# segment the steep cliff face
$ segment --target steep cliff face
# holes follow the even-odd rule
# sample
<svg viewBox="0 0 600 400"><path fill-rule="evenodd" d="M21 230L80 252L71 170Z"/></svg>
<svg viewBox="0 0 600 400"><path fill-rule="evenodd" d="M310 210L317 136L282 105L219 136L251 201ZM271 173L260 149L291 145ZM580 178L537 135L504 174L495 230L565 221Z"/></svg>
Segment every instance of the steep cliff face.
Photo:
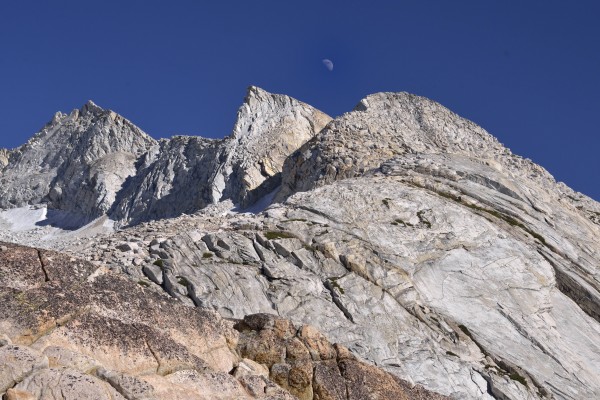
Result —
<svg viewBox="0 0 600 400"><path fill-rule="evenodd" d="M332 118L308 105L287 96L271 94L257 87L250 87L244 103L240 108L232 134L225 143L226 160L220 167L215 182L215 200L231 199L243 208L253 203L261 197L275 189L281 182L280 173L286 158L319 132Z"/></svg>
<svg viewBox="0 0 600 400"><path fill-rule="evenodd" d="M0 149L0 173L2 169L3 168L8 164L11 152L10 150L4 149Z"/></svg>
<svg viewBox="0 0 600 400"><path fill-rule="evenodd" d="M134 224L147 219L171 217L196 211L210 204L229 199L243 209L272 191L281 183L280 173L285 159L319 131L331 118L311 107L288 96L272 94L256 87L250 87L244 102L240 108L232 134L222 140L212 140L195 137L177 137L167 141L163 141L140 161L139 171L120 196L111 214L114 219Z"/></svg>
<svg viewBox="0 0 600 400"><path fill-rule="evenodd" d="M213 140L196 137L179 136L157 142L132 124L114 112L102 109L91 102L67 115L60 113L25 145L12 152L4 150L0 154L0 164L3 168L0 192L0 207L9 208L46 203L47 207L71 213L77 226L103 215L108 215L121 223L135 224L145 220L171 217L196 211L210 204L229 199L240 207L245 208L274 190L281 182L280 174L285 158L321 130L330 118L316 109L287 96L271 94L256 87L250 87L239 112L232 134L223 140Z"/></svg>
<svg viewBox="0 0 600 400"><path fill-rule="evenodd" d="M173 217L181 214L194 212L214 202L212 183L217 168L223 156L222 141L193 137L180 136L167 140L162 140L139 160L137 173L126 184L109 214L115 220L134 224L144 220Z"/></svg>
<svg viewBox="0 0 600 400"><path fill-rule="evenodd" d="M222 214L209 208L197 216L148 224L112 237L103 247L116 248L133 235L141 237L137 252L114 251L110 256L91 247L84 252L133 276L146 277L183 303L216 310L225 317L238 318L257 312L274 313L298 323L313 323L332 340L348 346L352 351L403 378L457 399L597 398L600 392L596 377L600 363L599 288L598 203L556 182L544 169L513 154L482 129L432 101L412 95L384 93L366 97L354 111L335 120L285 161L280 200L258 216Z"/></svg>
<svg viewBox="0 0 600 400"><path fill-rule="evenodd" d="M515 155L498 143L496 139L479 127L430 100L405 93L381 93L364 98L354 111L334 121L317 137L306 144L287 161L283 174L283 187L278 196L281 200L289 193L307 190L350 177L379 175L400 176L407 184L419 187L425 192L434 192L472 210L491 215L535 238L543 245L539 251L552 258L558 256L571 264L571 268L556 267L562 279L560 285L565 293L584 293L581 306L596 319L600 319L600 284L593 278L597 273L596 267L586 259L588 254L597 259L600 254L597 248L589 247L598 233L599 204L555 181L549 173L531 161ZM565 269L578 271L574 276L564 277Z"/></svg>
<svg viewBox="0 0 600 400"><path fill-rule="evenodd" d="M156 142L124 118L111 111L105 110L89 101L82 109L73 111L69 116L58 112L49 123L27 143L14 151L2 173L0 191L0 207L6 208L19 207L30 204L48 203L51 208L67 211L84 220L90 220L105 214L110 208L125 179L135 173L135 161Z"/></svg>

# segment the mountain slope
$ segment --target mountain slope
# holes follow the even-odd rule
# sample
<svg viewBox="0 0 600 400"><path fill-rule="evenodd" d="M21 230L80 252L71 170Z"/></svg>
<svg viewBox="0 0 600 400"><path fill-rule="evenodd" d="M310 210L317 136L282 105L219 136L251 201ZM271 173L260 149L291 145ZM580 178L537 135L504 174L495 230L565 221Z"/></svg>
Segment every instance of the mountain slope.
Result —
<svg viewBox="0 0 600 400"><path fill-rule="evenodd" d="M5 208L21 207L30 204L47 203L51 208L68 212L83 221L89 221L105 214L110 208L125 179L135 173L135 160L156 142L121 116L88 102L84 107L67 115L58 112L52 120L26 144L10 153L7 165L3 168L1 176L2 182L0 189L0 207Z"/></svg>
<svg viewBox="0 0 600 400"><path fill-rule="evenodd" d="M134 223L154 218L172 217L184 213L191 213L216 202L230 200L244 209L275 189L280 183L280 172L285 158L317 133L331 119L326 115L303 103L284 95L271 94L257 87L250 87L244 102L240 108L232 134L222 140L211 140L195 137L177 137L167 141L162 141L158 147L145 156L137 176L127 185L110 214L116 220Z"/></svg>
<svg viewBox="0 0 600 400"><path fill-rule="evenodd" d="M285 158L321 130L331 118L308 105L284 95L271 94L257 87L250 87L239 112L232 134L223 140L213 140L196 137L179 136L158 142L148 136L124 118L111 111L102 109L91 102L67 115L60 113L26 144L11 152L3 150L0 159L2 185L0 189L0 208L23 207L29 205L47 205L49 209L62 211L71 215L72 224L68 228L78 227L96 218L107 215L120 224L135 223L148 219L173 217L185 213L191 213L216 202L230 200L244 209L274 190L281 182L280 172Z"/></svg>
<svg viewBox="0 0 600 400"><path fill-rule="evenodd" d="M545 169L512 153L481 128L428 99L404 93L380 93L368 96L352 111L333 120L297 101L251 87L231 136L221 141L182 137L159 143L137 160L135 176L128 179L113 210L123 222L145 222L109 235L67 245L70 251L147 284L149 290L168 295L188 306L217 311L222 317L240 319L258 312L317 327L331 341L343 344L355 354L405 380L455 399L584 399L600 398L600 313L600 204L555 181ZM282 186L264 212L255 214L231 211L231 201L244 205L270 192L279 182Z"/></svg>
<svg viewBox="0 0 600 400"><path fill-rule="evenodd" d="M403 378L457 399L472 398L596 398L600 393L595 377L600 365L598 299L599 226L593 216L598 204L558 183L541 167L512 154L482 129L429 100L412 95L383 93L367 97L354 111L336 119L285 161L280 201L258 216L229 214L208 208L198 215L143 225L92 245L86 251L90 258L100 259L137 278L146 277L174 297L190 305L214 309L226 317L240 318L255 312L274 313L298 323L312 323L334 341L347 345L352 351ZM98 248L118 248L133 235L135 251L98 252Z"/></svg>

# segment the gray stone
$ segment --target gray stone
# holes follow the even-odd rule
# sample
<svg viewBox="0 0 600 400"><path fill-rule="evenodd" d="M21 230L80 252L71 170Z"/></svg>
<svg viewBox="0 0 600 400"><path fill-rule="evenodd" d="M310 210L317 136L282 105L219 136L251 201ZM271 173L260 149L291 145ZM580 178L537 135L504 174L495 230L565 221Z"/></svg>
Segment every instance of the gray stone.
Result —
<svg viewBox="0 0 600 400"><path fill-rule="evenodd" d="M138 378L117 371L107 370L103 368L99 368L96 372L97 377L107 382L128 400L155 400L154 389L150 384Z"/></svg>
<svg viewBox="0 0 600 400"><path fill-rule="evenodd" d="M65 368L49 368L40 370L29 376L16 386L15 389L31 393L36 398L43 398L51 400L77 400L85 398L92 398L100 400L126 400L126 398L119 393L109 384L93 376L83 374L77 371Z"/></svg>
<svg viewBox="0 0 600 400"><path fill-rule="evenodd" d="M36 371L44 368L48 368L48 358L41 354L27 347L14 345L9 345L11 344L0 347L0 395L20 382L28 376Z"/></svg>
<svg viewBox="0 0 600 400"><path fill-rule="evenodd" d="M300 240L291 238L287 238L283 239L273 240L273 245L276 253L281 256L286 257L290 256L294 251L302 248L304 246Z"/></svg>
<svg viewBox="0 0 600 400"><path fill-rule="evenodd" d="M229 199L243 208L251 205L262 197L276 189L280 182L280 174L285 158L317 133L330 121L330 117L311 107L287 96L271 94L256 87L250 87L239 112L232 134L223 140L214 140L195 137L178 136L168 140L163 140L140 160L141 167L129 186L125 188L114 206L112 215L114 219L130 222L137 222L154 218L174 217L183 213L191 213L210 204Z"/></svg>
<svg viewBox="0 0 600 400"><path fill-rule="evenodd" d="M144 260L140 258L135 258L132 260L132 264L135 266L139 266L143 264L144 262Z"/></svg>
<svg viewBox="0 0 600 400"><path fill-rule="evenodd" d="M423 387L459 399L572 399L600 397L597 367L600 363L600 270L600 204L556 182L546 170L512 153L481 128L428 99L404 93L381 93L368 96L352 111L321 127L328 118L291 99L251 89L238 117L233 135L222 141L180 137L162 142L138 160L136 173L109 213L122 222L150 221L91 241L81 252L75 239L70 251L96 257L115 269L136 278L140 270L185 304L215 310L224 317L240 319L255 313L275 315L318 328L330 341L343 344L354 353L405 380L411 388ZM165 272L165 282L160 282L158 267L131 265L131 255L118 253L114 245L135 238L147 243L135 256L146 259L160 256ZM319 394L335 393L340 385L327 383L327 378L341 373L337 365L322 365L318 372ZM282 187L273 199L267 196L254 213L239 213L243 206L272 190L281 178ZM243 375L240 379L251 390L266 390L267 383ZM347 389L360 398L362 390L358 380ZM302 145L289 136L299 128ZM328 352L315 346L309 356ZM289 379L283 366L277 378ZM18 241L26 236L6 230ZM195 382L205 378L182 374ZM110 243L105 253L97 243ZM157 234L166 240L154 241Z"/></svg>
<svg viewBox="0 0 600 400"><path fill-rule="evenodd" d="M145 276L149 278L150 280L159 285L162 285L163 281L163 272L162 268L154 264L147 264L142 267L142 270Z"/></svg>
<svg viewBox="0 0 600 400"><path fill-rule="evenodd" d="M123 252L133 252L133 251L138 249L138 245L135 243L123 243L118 245L117 244L117 249Z"/></svg>
<svg viewBox="0 0 600 400"><path fill-rule="evenodd" d="M153 238L151 242L150 241L150 246L153 246L158 245L167 240L166 238Z"/></svg>
<svg viewBox="0 0 600 400"><path fill-rule="evenodd" d="M88 102L82 109L73 111L70 115L58 113L46 126L24 145L14 150L2 172L3 183L0 187L0 207L9 208L17 207L49 201L52 208L70 212L69 225L83 224L108 212L116 198L117 193L126 179L136 173L135 164L136 158L140 156L156 143L153 139L122 117Z"/></svg>

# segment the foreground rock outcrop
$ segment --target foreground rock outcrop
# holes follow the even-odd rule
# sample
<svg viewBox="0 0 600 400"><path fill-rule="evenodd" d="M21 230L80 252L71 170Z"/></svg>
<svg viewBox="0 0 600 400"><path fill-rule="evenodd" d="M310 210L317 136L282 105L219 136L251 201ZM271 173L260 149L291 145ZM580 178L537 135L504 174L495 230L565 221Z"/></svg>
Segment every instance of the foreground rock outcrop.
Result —
<svg viewBox="0 0 600 400"><path fill-rule="evenodd" d="M7 399L234 399L407 399L411 398L440 399L444 397L407 384L394 376L358 360L343 347L329 343L324 336L306 324L298 330L290 321L264 314L250 315L240 321L225 321L215 312L187 307L179 302L147 289L143 280L137 283L86 262L62 254L2 243L0 259L0 393Z"/></svg>

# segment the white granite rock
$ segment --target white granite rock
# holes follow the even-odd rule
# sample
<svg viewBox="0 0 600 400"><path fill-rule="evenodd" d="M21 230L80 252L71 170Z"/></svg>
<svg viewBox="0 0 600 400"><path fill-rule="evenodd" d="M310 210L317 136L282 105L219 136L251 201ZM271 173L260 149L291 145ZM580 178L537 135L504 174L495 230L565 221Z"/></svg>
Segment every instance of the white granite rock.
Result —
<svg viewBox="0 0 600 400"><path fill-rule="evenodd" d="M111 207L119 190L128 177L135 174L135 161L156 142L127 120L111 111L102 109L90 101L79 110L75 110L68 115L59 113L39 132L24 145L12 151L7 164L2 170L1 174L3 182L0 188L0 207L7 208L20 207L29 204L49 203L52 208L69 212L79 225L105 214Z"/></svg>
<svg viewBox="0 0 600 400"><path fill-rule="evenodd" d="M138 161L141 165L137 174L119 196L110 215L115 219L135 224L143 220L176 216L196 211L210 204L229 199L242 208L249 206L281 184L280 172L286 157L321 130L330 119L327 115L288 96L272 94L256 87L250 87L244 102L239 110L236 122L231 135L222 140L213 140L196 137L182 136L163 141Z"/></svg>
<svg viewBox="0 0 600 400"><path fill-rule="evenodd" d="M162 142L138 160L137 174L118 196L111 214L124 222L149 221L84 243L72 242L71 251L96 259L137 279L144 274L153 281L152 290L165 292L189 305L212 309L229 318L241 319L252 313L272 314L317 327L330 341L341 343L363 358L415 384L457 399L600 399L600 271L600 204L556 182L545 169L512 153L481 128L432 101L404 93L381 93L365 97L354 110L328 123L328 117L293 99L251 87L231 136L221 141L182 137ZM273 190L281 172L282 186L273 203L258 215L231 210L233 202L244 206ZM134 255L118 250L119 244L129 243L132 236L141 244Z"/></svg>

